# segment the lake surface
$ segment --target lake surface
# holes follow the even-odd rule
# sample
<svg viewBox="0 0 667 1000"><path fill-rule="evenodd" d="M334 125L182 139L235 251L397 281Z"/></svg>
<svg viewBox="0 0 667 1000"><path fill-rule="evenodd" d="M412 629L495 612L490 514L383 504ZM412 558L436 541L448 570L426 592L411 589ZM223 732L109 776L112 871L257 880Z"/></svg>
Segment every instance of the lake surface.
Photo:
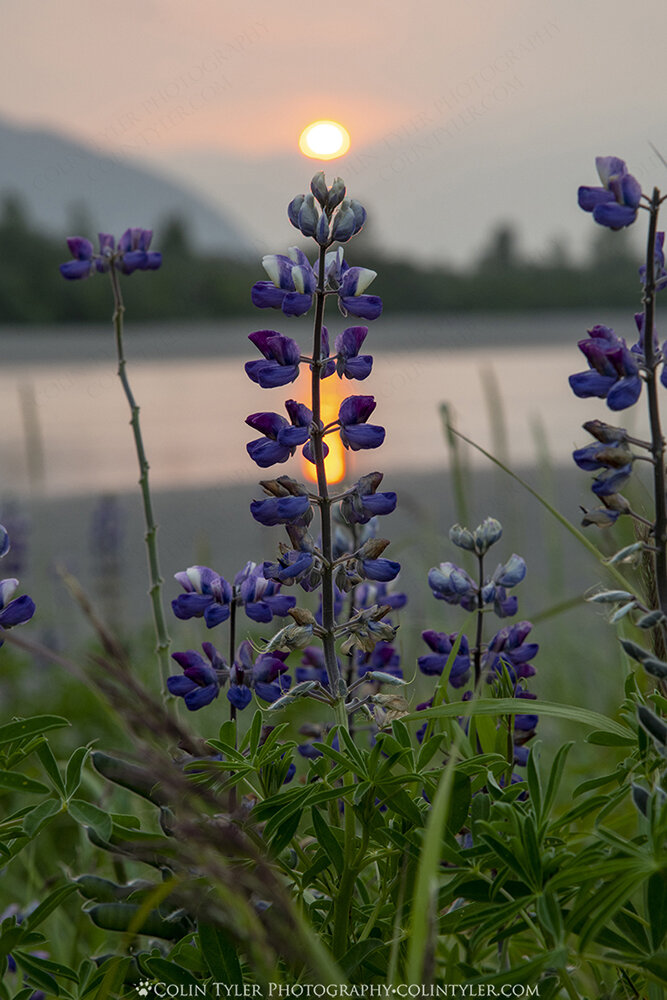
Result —
<svg viewBox="0 0 667 1000"><path fill-rule="evenodd" d="M518 467L532 465L546 457L557 466L571 462L571 451L587 441L580 423L593 417L614 420L603 401L575 399L568 387L568 375L587 366L575 344L595 318L574 313L515 317L400 317L371 326L366 349L376 357L373 372L365 382L340 382L336 375L324 383L325 391L334 395L373 394L378 406L370 421L387 427L386 444L377 452L347 453L346 479L377 468L401 474L422 473L446 468L450 460L439 407L446 402L461 432ZM12 328L4 330L0 396L2 492L48 498L133 490L138 477L127 406L115 370L113 339L110 328L47 330ZM256 435L243 423L246 415L259 410L281 410L285 398L309 399L306 383L266 391L249 382L242 365L259 355L245 337L254 326L245 320L204 326L128 329L126 336L130 378L137 400L155 489L182 489L256 482L259 472L246 453L246 443ZM306 343L308 325L285 322L273 315L265 318ZM467 457L472 467L487 465L489 460L467 448ZM297 458L277 470L299 476ZM630 328L615 327L631 337Z"/></svg>

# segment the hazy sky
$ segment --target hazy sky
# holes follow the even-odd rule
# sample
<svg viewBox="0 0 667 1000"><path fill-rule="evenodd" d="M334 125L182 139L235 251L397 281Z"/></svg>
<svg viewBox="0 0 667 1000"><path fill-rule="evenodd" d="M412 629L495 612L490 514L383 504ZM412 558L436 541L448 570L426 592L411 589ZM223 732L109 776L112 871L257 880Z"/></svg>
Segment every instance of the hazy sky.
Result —
<svg viewBox="0 0 667 1000"><path fill-rule="evenodd" d="M472 253L494 221L520 217L525 245L539 251L549 233L570 238L575 246L589 229L574 205L577 183L595 183L594 155L622 155L643 184L667 184L667 172L650 152L650 140L667 155L667 101L664 88L667 5L663 0L647 0L630 6L625 0L480 0L407 3L403 0L339 0L329 3L207 0L114 0L109 4L31 0L1 0L0 16L3 44L0 114L17 123L54 127L103 151L138 160L180 177L229 208L237 220L245 218L256 241L291 237L284 227L284 199L304 188L312 169L295 150L299 131L312 119L331 116L347 125L353 139L349 155L327 166L328 176L339 172L373 212L373 232L390 246L444 258Z"/></svg>

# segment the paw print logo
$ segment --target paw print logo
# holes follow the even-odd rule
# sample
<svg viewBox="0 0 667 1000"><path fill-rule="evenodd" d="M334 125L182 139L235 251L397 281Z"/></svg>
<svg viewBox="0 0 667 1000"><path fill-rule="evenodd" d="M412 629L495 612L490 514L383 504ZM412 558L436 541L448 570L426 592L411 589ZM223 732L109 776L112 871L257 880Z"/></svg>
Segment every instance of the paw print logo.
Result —
<svg viewBox="0 0 667 1000"><path fill-rule="evenodd" d="M139 997L147 997L152 989L152 985L150 981L144 980L146 981L140 981L136 988L137 993Z"/></svg>

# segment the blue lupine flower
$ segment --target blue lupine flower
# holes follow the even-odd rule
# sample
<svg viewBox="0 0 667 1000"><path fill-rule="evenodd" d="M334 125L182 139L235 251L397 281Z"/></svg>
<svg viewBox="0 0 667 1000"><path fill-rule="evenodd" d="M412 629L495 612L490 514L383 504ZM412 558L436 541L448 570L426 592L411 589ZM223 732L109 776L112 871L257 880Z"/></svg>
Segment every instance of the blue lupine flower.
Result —
<svg viewBox="0 0 667 1000"><path fill-rule="evenodd" d="M466 571L450 562L445 562L429 571L428 582L435 597L453 605L458 605L471 612L479 608L480 587ZM514 553L507 562L498 566L491 577L486 578L482 584L481 597L483 605L493 604L497 617L510 617L517 613L518 602L515 596L507 596L507 589L515 586L523 580L526 574L525 561Z"/></svg>
<svg viewBox="0 0 667 1000"><path fill-rule="evenodd" d="M304 549L289 549L281 552L276 563L265 562L263 566L264 575L269 579L281 583L292 584L301 581L314 568L314 553L305 547Z"/></svg>
<svg viewBox="0 0 667 1000"><path fill-rule="evenodd" d="M225 661L210 642L203 642L202 646L207 660L194 650L173 653L172 658L183 668L183 674L172 676L167 679L167 686L170 693L175 696L184 698L185 705L190 711L195 711L211 703L218 695L221 687L229 677L229 670Z"/></svg>
<svg viewBox="0 0 667 1000"><path fill-rule="evenodd" d="M326 283L328 287L338 292L338 303L340 312L344 316L350 314L370 321L378 318L382 311L382 300L377 296L363 294L377 275L375 271L360 267L350 267L344 259L342 247L335 252L327 253L325 263Z"/></svg>
<svg viewBox="0 0 667 1000"><path fill-rule="evenodd" d="M271 330L261 330L250 334L249 338L264 356L265 361L253 361L245 363L245 370L251 380L264 388L272 388L285 385L296 380L299 374L300 350L299 346L293 339Z"/></svg>
<svg viewBox="0 0 667 1000"><path fill-rule="evenodd" d="M575 395L581 398L593 397L606 398L608 407L613 410L621 410L633 405L639 397L642 387L642 380L639 373L638 352L629 350L625 340L617 336L613 330L601 325L597 325L588 331L589 337L579 342L578 346L588 361L590 371L577 373L569 377L569 383Z"/></svg>
<svg viewBox="0 0 667 1000"><path fill-rule="evenodd" d="M274 526L280 524L295 524L302 523L307 514L313 515L310 509L310 499L306 496L286 496L251 502L250 508L253 518L265 526Z"/></svg>
<svg viewBox="0 0 667 1000"><path fill-rule="evenodd" d="M270 622L274 616L285 617L291 608L295 606L296 600L293 596L280 594L280 583L266 577L263 572L263 567L257 565L253 562L248 562L244 568L236 576L234 580L235 589L248 617L254 621L264 623Z"/></svg>
<svg viewBox="0 0 667 1000"><path fill-rule="evenodd" d="M478 586L466 571L452 563L448 561L440 564L438 568L432 568L428 574L428 582L434 597L453 605L460 605L471 611L477 609L477 602Z"/></svg>
<svg viewBox="0 0 667 1000"><path fill-rule="evenodd" d="M667 269L665 269L664 242L665 232L660 232L656 234L656 239L654 259L654 273L655 287L656 291L664 289L667 285ZM646 264L639 267L640 280L642 284L646 284Z"/></svg>
<svg viewBox="0 0 667 1000"><path fill-rule="evenodd" d="M1 636L2 631L27 622L33 617L36 609L33 600L27 595L23 595L17 598L11 599L19 584L18 579L8 578L0 581L0 647L3 643ZM9 535L4 526L0 525L0 559L10 551Z"/></svg>
<svg viewBox="0 0 667 1000"><path fill-rule="evenodd" d="M349 524L367 524L374 516L389 514L395 509L397 501L396 492L376 492L383 478L383 474L379 472L373 472L361 478L342 500L340 509L342 517Z"/></svg>
<svg viewBox="0 0 667 1000"><path fill-rule="evenodd" d="M598 497L606 497L618 493L625 485L629 479L632 473L632 463L620 468L610 468L595 477L591 488Z"/></svg>
<svg viewBox="0 0 667 1000"><path fill-rule="evenodd" d="M399 563L385 558L362 558L360 561L364 577L367 579L380 582L387 582L393 580L398 574L401 568Z"/></svg>
<svg viewBox="0 0 667 1000"><path fill-rule="evenodd" d="M95 253L92 242L82 237L71 237L66 240L74 260L61 265L60 270L62 276L69 280L76 280L89 277L96 272L101 273L108 271L110 266L115 266L124 274L128 275L137 270L157 269L161 266L162 258L160 253L149 251L153 231L139 228L126 229L119 241L117 250L114 237L109 234L99 233L99 252Z"/></svg>
<svg viewBox="0 0 667 1000"><path fill-rule="evenodd" d="M288 248L288 255L266 255L261 262L271 281L258 282L253 286L251 296L253 304L259 308L279 308L288 316L301 316L311 308L318 280L319 260L313 269L304 252L295 247ZM324 291L337 293L339 308L343 316L350 314L371 320L378 317L382 310L382 301L376 296L362 294L376 276L376 272L360 267L351 267L344 261L342 248L335 252L326 253Z"/></svg>
<svg viewBox="0 0 667 1000"><path fill-rule="evenodd" d="M260 431L265 437L250 441L246 447L248 453L258 466L265 468L285 462L295 453L297 446L304 445L303 454L309 461L313 461L309 438L312 421L312 411L303 404L293 400L286 400L285 407L290 417L290 422L275 412L262 412L249 415L246 419L246 423L255 430ZM324 446L324 454L328 453L328 447Z"/></svg>
<svg viewBox="0 0 667 1000"><path fill-rule="evenodd" d="M400 655L393 645L385 641L379 641L371 653L365 653L360 649L357 658L357 672L360 677L370 671L379 671L400 678L404 677L400 664Z"/></svg>
<svg viewBox="0 0 667 1000"><path fill-rule="evenodd" d="M338 419L340 423L340 435L345 447L355 451L359 450L376 448L382 445L385 437L385 429L378 425L370 425L366 423L376 406L375 398L371 396L351 396L343 401L339 409Z"/></svg>
<svg viewBox="0 0 667 1000"><path fill-rule="evenodd" d="M262 260L262 264L271 281L256 282L251 291L251 298L254 305L259 308L280 308L287 316L299 316L304 314L310 309L317 283L315 275L306 255L298 247L290 247L287 256L278 254L265 255Z"/></svg>
<svg viewBox="0 0 667 1000"><path fill-rule="evenodd" d="M580 187L578 191L578 205L587 212L592 212L594 220L600 224L615 230L628 226L635 221L642 193L640 184L628 171L625 162L616 156L596 157L596 164L602 187Z"/></svg>
<svg viewBox="0 0 667 1000"><path fill-rule="evenodd" d="M437 632L433 630L422 631L422 637L433 653L418 658L419 669L427 676L442 675L453 647L458 637L458 633L449 634ZM468 640L463 634L460 644L449 673L449 683L456 688L462 687L468 680L471 667Z"/></svg>
<svg viewBox="0 0 667 1000"><path fill-rule="evenodd" d="M345 329L335 340L336 362L336 370L340 378L344 376L348 379L364 380L372 372L373 358L369 355L359 355L359 351L368 333L368 327L356 326Z"/></svg>
<svg viewBox="0 0 667 1000"><path fill-rule="evenodd" d="M237 709L242 710L251 702L253 688L261 699L273 703L289 688L290 678L282 675L288 669L284 661L288 654L284 652L261 653L253 663L253 649L251 643L245 639L238 647L235 659L230 671L230 685L226 697Z"/></svg>
<svg viewBox="0 0 667 1000"><path fill-rule="evenodd" d="M295 681L299 683L310 680L315 680L320 682L324 686L328 686L329 680L325 664L324 652L322 647L308 646L302 652L302 657L300 665L295 668Z"/></svg>
<svg viewBox="0 0 667 1000"><path fill-rule="evenodd" d="M187 620L194 617L203 617L209 629L227 620L230 613L230 603L232 599L232 589L228 582L208 567L200 566L194 566L175 574L175 578L187 592L180 595L171 602L173 612L178 619Z"/></svg>
<svg viewBox="0 0 667 1000"><path fill-rule="evenodd" d="M356 588L354 596L355 606L359 609L368 608L374 605L381 606L385 605L394 610L398 610L407 604L407 594L388 591L387 583L377 582L367 582L361 584Z"/></svg>
<svg viewBox="0 0 667 1000"><path fill-rule="evenodd" d="M537 653L540 647L535 643L526 643L525 640L532 629L532 624L526 620L501 629L489 642L483 662L484 668L490 672L501 672L503 663L507 666L513 679L524 678L534 675L535 669L529 662Z"/></svg>

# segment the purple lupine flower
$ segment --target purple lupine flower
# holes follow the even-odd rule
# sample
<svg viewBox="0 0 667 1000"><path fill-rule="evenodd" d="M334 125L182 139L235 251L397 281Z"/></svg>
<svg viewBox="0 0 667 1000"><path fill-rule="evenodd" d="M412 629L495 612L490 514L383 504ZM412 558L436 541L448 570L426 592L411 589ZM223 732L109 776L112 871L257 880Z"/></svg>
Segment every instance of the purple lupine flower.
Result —
<svg viewBox="0 0 667 1000"><path fill-rule="evenodd" d="M178 619L187 620L194 617L203 617L209 629L227 620L229 616L232 597L232 589L228 582L208 567L200 566L193 566L175 574L175 578L183 587L186 592L180 595L171 602L173 612Z"/></svg>
<svg viewBox="0 0 667 1000"><path fill-rule="evenodd" d="M242 710L251 702L253 688L262 700L270 702L276 701L289 687L290 678L283 675L287 668L284 661L288 653L278 652L262 654L253 663L253 649L251 643L246 640L239 645L230 673L230 684L226 697L235 708Z"/></svg>
<svg viewBox="0 0 667 1000"><path fill-rule="evenodd" d="M600 224L615 230L628 226L635 221L642 193L640 183L629 173L625 162L616 156L596 157L596 165L602 186L598 187L581 186L578 190L578 205L587 212L592 212L594 220Z"/></svg>
<svg viewBox="0 0 667 1000"><path fill-rule="evenodd" d="M375 271L360 267L350 267L344 259L342 247L334 252L327 253L325 263L326 287L337 291L339 310L343 316L351 315L371 321L379 317L382 311L382 300L377 296L363 294L377 275ZM317 264L314 273L319 273Z"/></svg>
<svg viewBox="0 0 667 1000"><path fill-rule="evenodd" d="M320 682L324 686L328 686L329 680L326 668L323 647L308 646L302 650L302 657L300 665L295 668L295 680L299 683L310 680L315 680Z"/></svg>
<svg viewBox="0 0 667 1000"><path fill-rule="evenodd" d="M343 401L339 409L340 435L345 447L355 451L376 448L382 445L385 437L385 429L378 425L370 425L366 423L376 406L375 398L371 396L351 396Z"/></svg>
<svg viewBox="0 0 667 1000"><path fill-rule="evenodd" d="M514 553L507 562L498 566L492 575L484 580L481 589L465 570L450 562L445 562L429 570L428 581L434 597L453 605L459 605L470 612L478 610L480 596L483 605L493 604L497 617L510 617L517 613L518 602L516 596L507 596L507 590L521 583L526 574L525 561Z"/></svg>
<svg viewBox="0 0 667 1000"><path fill-rule="evenodd" d="M442 675L453 647L458 637L458 633L449 634L437 632L433 630L422 631L422 637L433 653L418 658L419 669L427 676ZM449 683L456 688L462 687L468 680L471 669L468 641L465 635L462 634L458 652L450 669L449 678Z"/></svg>
<svg viewBox="0 0 667 1000"><path fill-rule="evenodd" d="M234 580L234 586L238 591L238 596L244 607L246 615L253 621L264 623L270 622L274 616L285 617L291 608L295 606L297 600L292 596L280 594L280 583L266 577L263 572L263 567L257 565L253 562L248 562L244 568L236 576Z"/></svg>
<svg viewBox="0 0 667 1000"><path fill-rule="evenodd" d="M368 333L368 327L356 326L345 329L335 340L336 362L336 370L340 378L344 376L348 379L364 380L372 372L373 358L369 355L359 355L359 351Z"/></svg>
<svg viewBox="0 0 667 1000"><path fill-rule="evenodd" d="M477 604L478 585L472 579L466 571L447 560L428 572L428 582L434 597L453 605L461 605L468 611L476 610Z"/></svg>
<svg viewBox="0 0 667 1000"><path fill-rule="evenodd" d="M275 464L285 463L295 452L298 445L304 445L303 454L309 461L313 461L309 438L312 421L312 412L306 405L293 400L286 400L285 407L290 418L290 422L280 415L273 412L261 412L249 415L246 419L246 423L255 430L259 431L265 436L248 443L246 447L247 452L260 468L267 468ZM328 454L328 447L324 444L324 454Z"/></svg>
<svg viewBox="0 0 667 1000"><path fill-rule="evenodd" d="M657 232L656 237L654 260L654 273L655 287L656 291L664 289L667 285L667 269L665 269L664 240L665 232ZM640 266L639 270L640 280L642 284L646 284L646 264Z"/></svg>
<svg viewBox="0 0 667 1000"><path fill-rule="evenodd" d="M33 599L26 595L11 599L18 586L19 582L17 578L8 578L0 581L0 647L3 643L1 636L2 631L28 622L33 616L36 610ZM10 551L9 536L4 526L0 525L0 559Z"/></svg>
<svg viewBox="0 0 667 1000"><path fill-rule="evenodd" d="M538 644L524 642L532 629L532 624L526 620L501 629L489 642L484 659L484 668L491 674L501 672L503 664L507 666L513 679L528 677L534 675L535 669L529 662L537 653L539 648Z"/></svg>
<svg viewBox="0 0 667 1000"><path fill-rule="evenodd" d="M251 380L264 388L272 388L285 385L296 380L299 374L300 350L299 346L293 339L271 330L261 330L250 334L249 338L264 356L264 361L253 361L245 363L245 370Z"/></svg>
<svg viewBox="0 0 667 1000"><path fill-rule="evenodd" d="M96 272L101 273L108 271L111 266L115 266L124 274L128 275L137 270L158 269L162 262L162 254L149 250L153 231L139 228L132 228L125 231L121 237L116 248L114 236L103 233L99 234L99 251L95 253L92 242L83 237L68 237L67 243L74 260L60 265L60 272L67 280L76 280L89 277Z"/></svg>
<svg viewBox="0 0 667 1000"><path fill-rule="evenodd" d="M271 280L254 283L251 293L251 298L254 305L259 308L280 308L287 316L299 316L305 314L311 307L317 283L315 275L306 255L299 248L291 247L288 251L288 256L279 254L265 255L262 260L262 265Z"/></svg>
<svg viewBox="0 0 667 1000"><path fill-rule="evenodd" d="M253 518L263 525L268 526L274 526L280 524L293 524L302 523L308 513L312 518L312 513L308 496L287 496L266 499L259 501L251 501L250 508Z"/></svg>
<svg viewBox="0 0 667 1000"><path fill-rule="evenodd" d="M311 572L314 566L314 554L307 548L301 549L287 549L281 552L276 563L265 562L263 566L263 572L267 579L281 583L292 584L300 581Z"/></svg>
<svg viewBox="0 0 667 1000"><path fill-rule="evenodd" d="M125 231L118 242L118 266L122 273L128 275L137 270L156 270L161 266L162 258L160 253L149 250L153 234L152 230L147 230L139 228L132 228ZM103 242L100 236L101 246Z"/></svg>
<svg viewBox="0 0 667 1000"><path fill-rule="evenodd" d="M356 588L354 596L355 606L360 609L376 605L381 606L386 605L392 610L399 610L407 604L407 594L389 591L386 583L378 582L367 582L361 584Z"/></svg>
<svg viewBox="0 0 667 1000"><path fill-rule="evenodd" d="M167 679L167 686L170 693L177 697L183 697L186 706L190 711L195 711L211 703L218 695L221 687L229 677L229 670L224 659L210 642L203 642L202 646L206 659L194 650L173 653L172 658L183 668L183 674L172 676Z"/></svg>
<svg viewBox="0 0 667 1000"><path fill-rule="evenodd" d="M253 286L251 296L253 304L259 308L276 308L291 316L302 316L311 308L318 281L319 261L312 267L305 254L296 247L288 248L288 255L266 255L261 262L271 281L258 282ZM349 314L370 320L377 318L383 309L380 297L363 294L376 276L376 272L360 267L350 267L343 258L343 249L326 253L324 284L325 292L337 292L339 309L344 317Z"/></svg>
<svg viewBox="0 0 667 1000"><path fill-rule="evenodd" d="M400 664L400 654L391 643L381 640L369 654L359 649L357 660L357 672L360 677L370 671L379 671L400 678L404 677Z"/></svg>
<svg viewBox="0 0 667 1000"><path fill-rule="evenodd" d="M569 377L569 383L575 395L581 398L594 397L605 398L610 409L619 410L627 408L635 403L639 397L642 387L642 381L636 352L629 350L625 340L617 336L613 330L601 325L596 325L588 331L588 338L579 342L578 346L588 361L589 371L577 373Z"/></svg>
<svg viewBox="0 0 667 1000"><path fill-rule="evenodd" d="M348 524L367 524L374 516L389 514L395 509L397 501L396 492L376 492L383 478L383 474L379 472L373 472L359 479L341 502L341 515Z"/></svg>

